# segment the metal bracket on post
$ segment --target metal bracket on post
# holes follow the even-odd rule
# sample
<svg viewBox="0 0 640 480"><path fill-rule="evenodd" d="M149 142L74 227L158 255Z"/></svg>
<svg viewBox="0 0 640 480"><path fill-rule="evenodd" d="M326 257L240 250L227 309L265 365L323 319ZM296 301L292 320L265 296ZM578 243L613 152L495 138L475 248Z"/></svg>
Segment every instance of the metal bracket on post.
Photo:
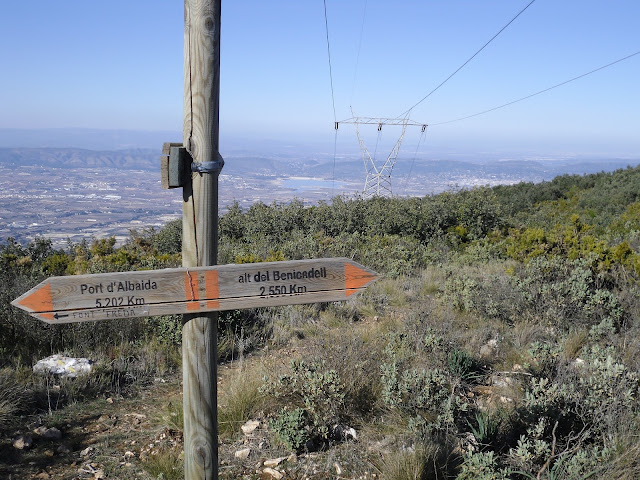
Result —
<svg viewBox="0 0 640 480"><path fill-rule="evenodd" d="M164 143L161 161L161 172L162 188L169 189L183 187L188 180L190 173L190 164L192 164L192 159L188 151L183 147L182 143Z"/></svg>
<svg viewBox="0 0 640 480"><path fill-rule="evenodd" d="M204 173L215 174L219 174L224 166L224 161L221 155L217 152L217 160L198 163L195 162L191 163L191 171L202 174Z"/></svg>

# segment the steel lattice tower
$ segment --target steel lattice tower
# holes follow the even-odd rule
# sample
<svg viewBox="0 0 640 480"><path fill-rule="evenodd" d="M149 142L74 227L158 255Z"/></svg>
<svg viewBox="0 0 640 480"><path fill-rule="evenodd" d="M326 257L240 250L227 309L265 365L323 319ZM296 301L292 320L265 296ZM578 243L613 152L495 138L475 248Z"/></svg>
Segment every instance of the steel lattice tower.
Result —
<svg viewBox="0 0 640 480"><path fill-rule="evenodd" d="M406 118L393 119L387 118L353 117L341 122L336 122L335 127L337 130L339 123L354 124L366 172L366 179L362 194L364 198L369 198L377 196L392 196L391 174L397 159L400 148L408 126L418 126L422 127L422 132L425 132L427 125L414 122ZM375 157L369 151L360 132L360 125L377 125L379 133L385 125L400 126L401 130L400 136L389 154L383 162L376 161Z"/></svg>

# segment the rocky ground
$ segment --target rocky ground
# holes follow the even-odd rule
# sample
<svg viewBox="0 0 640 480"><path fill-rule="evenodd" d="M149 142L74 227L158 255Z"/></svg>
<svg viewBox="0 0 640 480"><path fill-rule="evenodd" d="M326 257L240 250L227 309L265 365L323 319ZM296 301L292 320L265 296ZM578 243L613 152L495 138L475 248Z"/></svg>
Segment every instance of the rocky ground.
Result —
<svg viewBox="0 0 640 480"><path fill-rule="evenodd" d="M180 397L178 378L160 380L130 397L105 397L70 405L61 409L35 416L16 418L9 429L2 432L0 440L0 477L8 480L37 479L76 479L131 478L146 479L153 478L145 468L144 460L154 449L177 448L182 442L180 432L165 426L168 405Z"/></svg>
<svg viewBox="0 0 640 480"><path fill-rule="evenodd" d="M61 406L56 404L55 385L51 386L50 409L33 415L16 417L0 431L0 480L49 479L101 479L178 480L183 478L183 459L181 374L180 370L140 385L135 385L122 395L101 395L88 401L79 401ZM390 461L402 461L402 452L412 452L415 447L401 433L403 423L389 411L382 410L359 424L354 417L354 425L340 425L330 443L307 453L293 453L277 441L264 414L258 410L248 419L220 419L219 472L220 479L302 480L341 479L357 480L389 478L384 472ZM311 357L313 341L293 340L284 348L258 350L240 360L219 366L218 395L220 408L226 410L229 404L242 398L231 393L252 375L260 385L272 378L292 357ZM458 392L464 402L482 409L511 408L522 394L521 381L528 375L519 364L510 364L505 369L490 370L470 388ZM499 340L491 339L477 346L479 359L493 363L501 347ZM455 448L453 458L478 448L477 439L469 432ZM374 332L381 325L377 316L359 322L348 328ZM350 372L352 376L344 381L353 381L358 372Z"/></svg>
<svg viewBox="0 0 640 480"><path fill-rule="evenodd" d="M0 480L42 479L78 480L83 479L157 479L170 480L183 478L183 441L181 427L181 373L177 372L155 380L147 386L138 386L126 395L102 396L87 402L77 402L58 408L52 403L50 411L37 415L16 417L0 434ZM329 446L310 453L294 454L276 442L260 413L252 420L239 422L221 432L219 447L219 475L221 479L309 479L381 479L386 456L391 451L413 449L413 445L398 445L395 438L381 436L381 429L374 426L342 426L337 438ZM487 407L492 403L510 406L521 375L526 375L517 364L511 372L494 372L485 385L478 385L468 393L469 401ZM227 391L248 371L259 365L276 361L272 354L263 355L259 353L240 362L228 363L219 367L218 395L224 404ZM493 355L496 345L490 340L481 350L481 355ZM461 440L461 449L474 448L475 438Z"/></svg>
<svg viewBox="0 0 640 480"><path fill-rule="evenodd" d="M0 478L4 480L49 479L71 480L90 479L134 479L147 480L159 478L166 480L183 478L182 463L183 440L180 428L181 388L179 373L170 377L156 379L154 383L125 396L107 396L73 404L36 415L16 417L7 428L0 432ZM239 426L236 433L223 437L219 446L220 467L219 474L221 479L290 479L381 478L371 463L357 452L360 447L354 439L336 446L328 451L296 455L273 443L273 437L267 430L265 422L258 418ZM235 366L231 364L220 368L220 390L224 389L226 380L235 375Z"/></svg>

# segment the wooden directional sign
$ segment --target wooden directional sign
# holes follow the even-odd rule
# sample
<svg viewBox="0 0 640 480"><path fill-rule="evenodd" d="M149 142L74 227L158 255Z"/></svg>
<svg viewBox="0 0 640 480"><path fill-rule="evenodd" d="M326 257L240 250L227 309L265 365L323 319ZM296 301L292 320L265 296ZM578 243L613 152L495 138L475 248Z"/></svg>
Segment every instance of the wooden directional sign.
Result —
<svg viewBox="0 0 640 480"><path fill-rule="evenodd" d="M376 273L346 258L323 259L224 265L216 266L54 277L47 279L12 302L17 307L50 324L171 314L184 314L258 307L346 300L351 295L361 290L378 277Z"/></svg>

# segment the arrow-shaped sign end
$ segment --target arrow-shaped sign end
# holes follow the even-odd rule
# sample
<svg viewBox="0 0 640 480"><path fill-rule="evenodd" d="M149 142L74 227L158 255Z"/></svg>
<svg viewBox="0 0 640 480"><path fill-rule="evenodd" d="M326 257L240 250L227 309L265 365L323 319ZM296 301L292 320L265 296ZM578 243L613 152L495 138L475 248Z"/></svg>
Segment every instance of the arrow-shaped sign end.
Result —
<svg viewBox="0 0 640 480"><path fill-rule="evenodd" d="M43 312L51 312L53 309L53 304L51 290L51 284L47 282L37 286L11 302L12 305L30 313Z"/></svg>
<svg viewBox="0 0 640 480"><path fill-rule="evenodd" d="M359 291L377 278L377 274L374 272L359 265L348 262L345 262L345 288L347 297Z"/></svg>

